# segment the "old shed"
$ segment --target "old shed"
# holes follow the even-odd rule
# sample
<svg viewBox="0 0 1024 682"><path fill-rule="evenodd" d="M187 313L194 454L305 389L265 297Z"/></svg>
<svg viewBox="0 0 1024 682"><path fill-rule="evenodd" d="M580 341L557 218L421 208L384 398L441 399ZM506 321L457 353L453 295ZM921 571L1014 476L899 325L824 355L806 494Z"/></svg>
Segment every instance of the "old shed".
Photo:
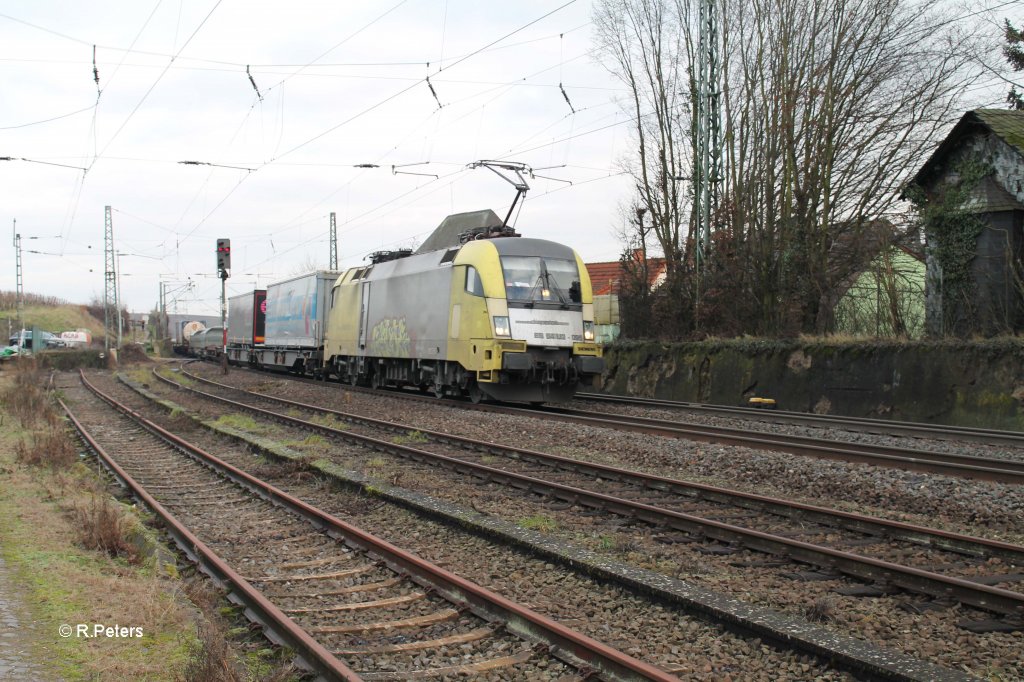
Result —
<svg viewBox="0 0 1024 682"><path fill-rule="evenodd" d="M922 190L929 203L948 211L947 219L940 215L926 226L927 252L927 329L933 336L1010 333L1024 330L1024 288L1022 284L1024 237L1024 111L980 109L966 113L911 181ZM943 194L952 189L962 190L963 199L956 208L943 203ZM964 268L956 268L951 259L958 251L963 253ZM978 220L955 218L956 213Z"/></svg>

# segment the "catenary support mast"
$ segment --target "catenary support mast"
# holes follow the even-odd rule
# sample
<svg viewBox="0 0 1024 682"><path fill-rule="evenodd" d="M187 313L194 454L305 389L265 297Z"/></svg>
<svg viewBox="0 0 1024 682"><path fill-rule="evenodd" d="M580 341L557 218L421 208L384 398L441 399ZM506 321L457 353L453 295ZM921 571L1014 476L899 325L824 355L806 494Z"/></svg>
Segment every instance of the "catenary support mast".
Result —
<svg viewBox="0 0 1024 682"><path fill-rule="evenodd" d="M700 0L699 13L697 99L697 146L695 151L694 188L694 207L696 219L696 264L698 272L698 290L701 272L706 268L711 245L712 223L719 198L721 174L722 147L720 113L720 82L719 29L717 0Z"/></svg>
<svg viewBox="0 0 1024 682"><path fill-rule="evenodd" d="M338 267L337 240L336 213L331 211L330 216L330 250L329 269L333 271L337 271Z"/></svg>
<svg viewBox="0 0 1024 682"><path fill-rule="evenodd" d="M114 250L111 206L107 205L105 210L104 254L105 260L104 314L105 328L105 349L109 351L113 337L115 345L121 333L118 327L119 311L119 304L117 292L116 260Z"/></svg>

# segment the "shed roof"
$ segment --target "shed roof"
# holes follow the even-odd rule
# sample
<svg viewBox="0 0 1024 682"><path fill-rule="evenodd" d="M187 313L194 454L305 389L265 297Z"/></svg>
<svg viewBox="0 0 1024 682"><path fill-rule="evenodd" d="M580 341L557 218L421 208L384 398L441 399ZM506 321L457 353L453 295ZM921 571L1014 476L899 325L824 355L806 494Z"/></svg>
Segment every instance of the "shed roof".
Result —
<svg viewBox="0 0 1024 682"><path fill-rule="evenodd" d="M1024 111L992 109L978 109L965 113L932 155L913 178L910 184L924 186L940 173L946 159L969 135L979 132L991 132L1024 157Z"/></svg>

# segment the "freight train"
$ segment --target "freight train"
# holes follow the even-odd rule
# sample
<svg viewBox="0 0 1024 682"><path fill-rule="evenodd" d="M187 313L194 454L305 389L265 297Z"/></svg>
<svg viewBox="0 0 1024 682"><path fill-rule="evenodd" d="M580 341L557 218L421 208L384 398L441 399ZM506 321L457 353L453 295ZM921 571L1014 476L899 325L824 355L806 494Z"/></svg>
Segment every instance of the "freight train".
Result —
<svg viewBox="0 0 1024 682"><path fill-rule="evenodd" d="M228 359L233 363L278 369L372 387L415 387L434 395L542 403L568 400L580 386L589 386L604 368L602 349L595 341L592 291L587 271L575 250L555 242L521 237L488 210L448 216L416 252L408 249L373 253L370 264L341 272L319 271L290 279L231 299L229 309Z"/></svg>

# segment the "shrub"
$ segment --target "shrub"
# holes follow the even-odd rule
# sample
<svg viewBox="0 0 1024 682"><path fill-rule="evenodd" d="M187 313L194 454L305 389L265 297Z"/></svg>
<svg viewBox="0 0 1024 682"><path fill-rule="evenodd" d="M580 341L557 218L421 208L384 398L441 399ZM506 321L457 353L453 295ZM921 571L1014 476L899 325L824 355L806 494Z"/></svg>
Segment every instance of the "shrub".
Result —
<svg viewBox="0 0 1024 682"><path fill-rule="evenodd" d="M113 557L124 556L134 563L139 559L134 547L126 540L127 529L125 519L122 513L108 497L101 495L91 495L89 502L80 502L74 506L74 515L80 544L87 549L101 551Z"/></svg>

